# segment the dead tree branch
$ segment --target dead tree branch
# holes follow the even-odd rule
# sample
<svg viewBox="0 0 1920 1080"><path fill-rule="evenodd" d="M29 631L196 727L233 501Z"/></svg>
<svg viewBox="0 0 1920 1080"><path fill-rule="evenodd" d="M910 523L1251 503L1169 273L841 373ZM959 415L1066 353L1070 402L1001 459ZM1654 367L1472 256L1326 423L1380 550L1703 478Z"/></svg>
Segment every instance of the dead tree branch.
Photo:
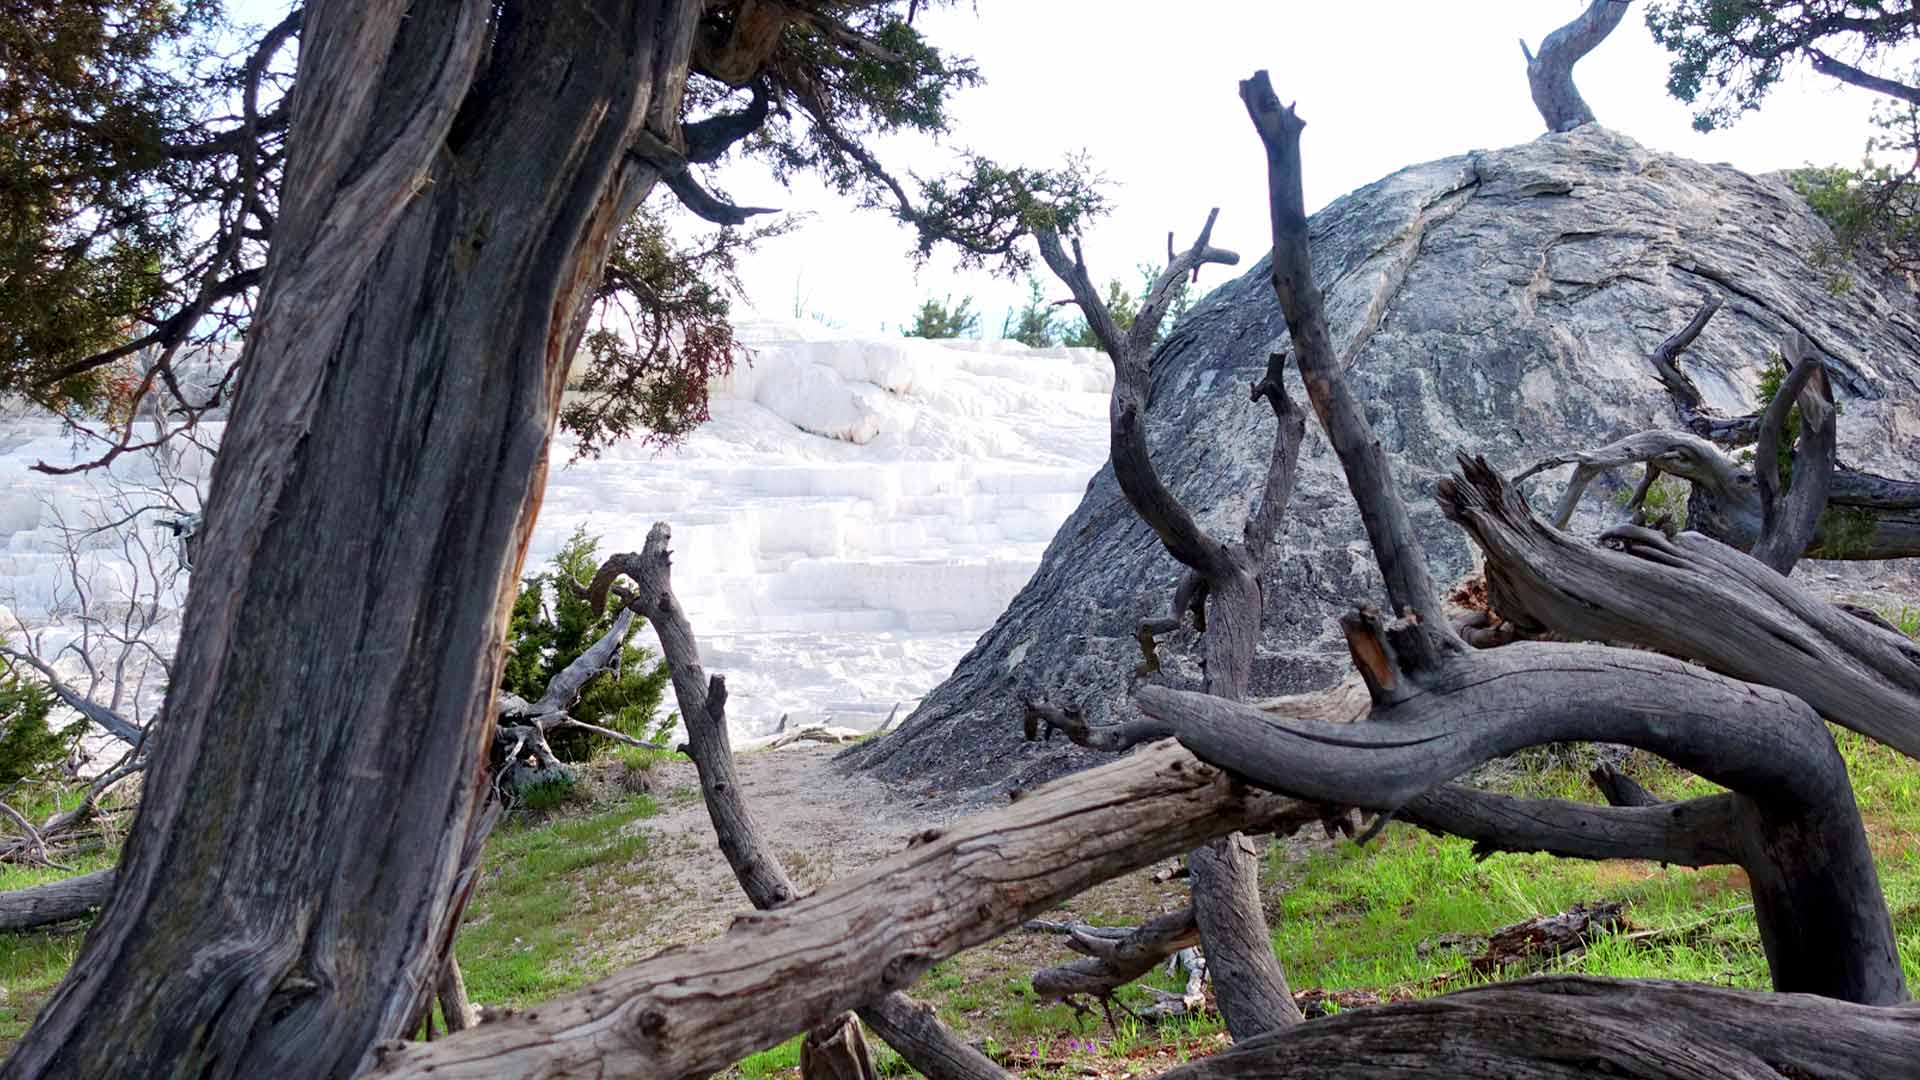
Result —
<svg viewBox="0 0 1920 1080"><path fill-rule="evenodd" d="M1071 949L1082 954L1082 958L1035 973L1032 980L1034 989L1042 1000L1067 1000L1082 994L1107 1003L1117 989L1145 975L1178 952L1200 943L1200 930L1191 906L1152 919L1136 928L1116 930L1073 924L1061 928Z"/></svg>
<svg viewBox="0 0 1920 1080"><path fill-rule="evenodd" d="M1729 788L1735 797L1730 845L1747 867L1775 988L1880 1005L1906 1000L1885 902L1843 762L1820 718L1796 697L1719 676L1662 655L1592 646L1521 644L1466 655L1424 675L1420 695L1376 706L1366 721L1336 726L1286 717L1204 695L1147 685L1135 693L1141 711L1171 727L1182 746L1260 786L1307 799L1393 812L1483 761L1529 746L1558 741L1603 741L1638 746ZM1616 821L1629 815L1616 811L1595 816Z"/></svg>
<svg viewBox="0 0 1920 1080"><path fill-rule="evenodd" d="M1762 513L1761 535L1751 550L1752 557L1782 574L1789 574L1814 535L1828 501L1832 468L1836 457L1836 408L1822 358L1798 332L1787 335L1784 355L1791 368L1764 412L1755 454L1755 475ZM1793 448L1789 491L1779 491L1782 479L1777 468L1788 417L1797 406L1799 419L1798 437Z"/></svg>
<svg viewBox="0 0 1920 1080"><path fill-rule="evenodd" d="M1294 1030L1248 1042L1162 1075L1162 1080L1278 1080L1306 1076L1336 1080L1373 1080L1433 1075L1498 1076L1515 1080L1578 1080L1600 1074L1659 1080L1778 1080L1782 1077L1868 1077L1904 1075L1920 1050L1920 1010L1912 1006L1870 1007L1803 995L1773 994L1681 983L1553 975L1479 987L1421 1001L1343 1012Z"/></svg>
<svg viewBox="0 0 1920 1080"><path fill-rule="evenodd" d="M1573 66L1603 41L1621 21L1628 7L1628 0L1594 0L1584 12L1543 39L1538 55L1531 52L1523 39L1520 44L1527 61L1527 74L1532 98L1550 132L1565 132L1594 121L1594 115L1579 93L1572 77Z"/></svg>
<svg viewBox="0 0 1920 1080"><path fill-rule="evenodd" d="M13 932L82 918L105 904L112 891L116 870L111 868L0 894L0 931Z"/></svg>
<svg viewBox="0 0 1920 1080"><path fill-rule="evenodd" d="M1142 675L1159 669L1153 634L1178 629L1190 609L1202 629L1207 691L1237 700L1246 696L1261 630L1264 596L1260 580L1271 543L1293 489L1305 418L1284 389L1284 354L1270 359L1265 378L1253 385L1250 401L1268 400L1278 421L1267 476L1239 544L1224 543L1208 536L1159 476L1149 453L1146 426L1150 395L1150 361L1154 335L1183 283L1209 263L1236 264L1239 256L1209 242L1219 212L1211 210L1195 242L1183 252L1169 251L1168 265L1149 287L1133 324L1123 332L1096 290L1077 237L1069 259L1057 232L1044 228L1034 231L1043 259L1067 287L1114 366L1115 381L1110 408L1110 456L1116 480L1131 507L1155 531L1170 554L1187 568L1173 599L1169 618L1141 622ZM1248 1037L1271 1026L1301 1019L1272 948L1259 899L1256 864L1246 855L1244 838L1228 837L1190 854L1194 904L1222 1012L1234 1037ZM1040 730L1030 715L1028 733Z"/></svg>
<svg viewBox="0 0 1920 1080"><path fill-rule="evenodd" d="M763 912L784 907L800 895L761 832L741 794L725 716L726 683L719 673L705 679L691 625L674 594L671 581L670 526L663 521L652 526L642 553L611 556L599 569L590 590L596 610L601 610L613 576L624 575L636 584L620 616L628 619L636 609L651 621L660 640L688 737L687 752L696 766L709 815L724 855L752 905ZM932 1080L1008 1080L1006 1072L960 1040L935 1018L896 990L863 1007L862 1016L877 1016L875 1027L902 1056ZM872 1077L875 1071L866 1044L852 1016L842 1014L810 1027L802 1049L804 1077Z"/></svg>
<svg viewBox="0 0 1920 1080"><path fill-rule="evenodd" d="M1537 522L1518 493L1481 459L1463 459L1461 477L1441 485L1441 510L1467 531L1486 557L1489 598L1501 615L1531 630L1551 630L1572 639L1629 643L1692 659L1720 673L1796 694L1827 719L1920 758L1920 647L1896 631L1861 618L1795 585L1791 580L1726 545L1693 532L1673 536L1630 526L1608 532L1597 547Z"/></svg>
<svg viewBox="0 0 1920 1080"><path fill-rule="evenodd" d="M1468 648L1451 629L1383 450L1345 380L1325 320L1323 295L1313 276L1303 192L1300 137L1305 125L1291 107L1282 107L1264 70L1240 84L1240 94L1266 150L1273 238L1272 271L1274 287L1287 320L1295 359L1318 418L1340 461L1358 507L1395 612L1413 614L1420 624L1413 660L1422 667Z"/></svg>

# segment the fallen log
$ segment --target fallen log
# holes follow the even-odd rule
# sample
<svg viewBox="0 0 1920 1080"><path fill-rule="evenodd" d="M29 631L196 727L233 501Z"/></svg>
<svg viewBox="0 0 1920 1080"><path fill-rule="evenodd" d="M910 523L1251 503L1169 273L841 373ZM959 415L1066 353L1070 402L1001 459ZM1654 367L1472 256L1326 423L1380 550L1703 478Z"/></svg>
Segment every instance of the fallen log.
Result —
<svg viewBox="0 0 1920 1080"><path fill-rule="evenodd" d="M1584 1080L1596 1075L1626 1076L1644 1080L1853 1080L1857 1078L1911 1076L1920 1054L1920 1006L1862 1006L1809 995L1767 993L1680 983L1556 975L1474 988L1430 999L1349 1011L1244 1043L1163 1075L1162 1080L1424 1080L1435 1076L1500 1077L1504 1080Z"/></svg>
<svg viewBox="0 0 1920 1080"><path fill-rule="evenodd" d="M112 891L116 871L111 868L0 894L0 931L16 931L83 918L103 905Z"/></svg>
<svg viewBox="0 0 1920 1080"><path fill-rule="evenodd" d="M710 1075L745 1056L910 984L936 962L998 936L1098 882L1141 868L1227 833L1318 820L1320 808L1248 787L1168 742L1038 788L1011 805L921 833L906 851L777 910L744 915L719 939L670 951L532 1010L433 1042L385 1044L369 1076L453 1080L502 1076L643 1075L663 1080Z"/></svg>

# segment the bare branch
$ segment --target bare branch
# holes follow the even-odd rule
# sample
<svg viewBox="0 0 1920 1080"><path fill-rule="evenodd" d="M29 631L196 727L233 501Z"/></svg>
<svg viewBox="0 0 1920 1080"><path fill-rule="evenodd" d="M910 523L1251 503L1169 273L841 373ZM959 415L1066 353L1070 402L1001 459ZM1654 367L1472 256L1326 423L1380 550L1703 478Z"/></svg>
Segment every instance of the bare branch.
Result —
<svg viewBox="0 0 1920 1080"><path fill-rule="evenodd" d="M1782 574L1789 574L1811 541L1827 504L1837 436L1836 408L1822 357L1798 332L1788 334L1783 354L1791 368L1763 414L1755 456L1755 479L1760 498L1762 517L1761 535L1750 550L1753 557ZM1778 462L1788 415L1797 405L1801 426L1793 453L1790 491L1781 495Z"/></svg>
<svg viewBox="0 0 1920 1080"><path fill-rule="evenodd" d="M626 574L637 584L623 616L638 608L653 622L672 679L688 737L687 752L696 766L708 812L720 846L750 902L762 912L783 907L801 895L760 830L741 792L724 711L728 694L724 678L717 673L704 682L691 626L673 593L670 570L670 526L663 521L652 526L642 553L612 556L596 574L591 591L597 611L611 583L610 574ZM861 1010L902 1056L933 1080L1008 1080L1007 1074L957 1038L936 1019L896 991ZM850 1068L872 1070L857 1026L848 1015L809 1028L803 1054L852 1058Z"/></svg>
<svg viewBox="0 0 1920 1080"><path fill-rule="evenodd" d="M636 159L659 171L660 177L684 207L703 219L724 226L738 226L756 215L776 212L773 208L741 207L732 204L707 191L692 174L688 158L653 133L642 129L635 136L630 153Z"/></svg>
<svg viewBox="0 0 1920 1080"><path fill-rule="evenodd" d="M1267 153L1273 239L1272 272L1275 290L1288 322L1294 353L1310 399L1344 469L1396 612L1410 610L1420 620L1427 643L1411 658L1423 665L1437 662L1442 654L1466 650L1447 620L1427 566L1424 550L1415 535L1383 450L1345 380L1327 328L1322 294L1313 276L1303 195L1300 138L1305 125L1291 108L1282 106L1263 70L1240 84L1241 95Z"/></svg>
<svg viewBox="0 0 1920 1080"><path fill-rule="evenodd" d="M49 687L62 702L114 737L130 745L137 745L144 735L144 729L128 721L112 710L93 702L67 685L50 666L31 654L0 645L0 654L12 660L24 663L35 669L46 681Z"/></svg>

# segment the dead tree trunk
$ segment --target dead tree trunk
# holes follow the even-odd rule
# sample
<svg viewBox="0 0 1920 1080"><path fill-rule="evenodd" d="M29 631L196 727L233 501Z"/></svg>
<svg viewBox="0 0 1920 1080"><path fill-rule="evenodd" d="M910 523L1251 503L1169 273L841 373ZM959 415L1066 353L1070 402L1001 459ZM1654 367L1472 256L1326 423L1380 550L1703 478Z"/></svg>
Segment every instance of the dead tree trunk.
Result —
<svg viewBox="0 0 1920 1080"><path fill-rule="evenodd" d="M654 524L641 554L614 554L601 565L588 592L595 611L600 611L622 575L634 581L633 590L620 589L624 615L636 611L654 624L688 735L687 752L696 766L706 805L719 845L754 908L770 911L784 906L800 895L761 833L740 791L725 715L726 683L720 674L705 678L690 624L672 589L668 524ZM860 1010L903 1058L931 1080L1007 1080L1007 1073L961 1041L934 1016L897 991ZM867 1044L853 1015L841 1013L809 1027L802 1048L802 1075L809 1080L874 1080L876 1073Z"/></svg>
<svg viewBox="0 0 1920 1080"><path fill-rule="evenodd" d="M1573 66L1608 36L1621 21L1629 5L1627 0L1593 0L1584 12L1543 39L1537 56L1521 41L1532 98L1550 132L1565 132L1594 121L1595 117L1579 93L1572 77Z"/></svg>
<svg viewBox="0 0 1920 1080"><path fill-rule="evenodd" d="M11 1077L352 1075L377 1041L402 1034L434 987L442 946L459 914L450 899L470 821L480 809L502 629L545 476L546 453L578 320L616 229L655 175L627 153L640 129L674 130L701 2L592 0L562 17L531 6L505 26L496 3L311 0L305 9L286 176L258 311L241 364L240 388L214 476L152 774L108 904L71 971L0 1074Z"/></svg>
<svg viewBox="0 0 1920 1080"><path fill-rule="evenodd" d="M1159 477L1149 456L1145 426L1150 396L1149 364L1154 334L1172 302L1177 286L1207 263L1237 263L1237 255L1209 245L1217 208L1190 249L1174 257L1149 290L1130 329L1121 331L1093 284L1076 237L1070 259L1057 232L1037 228L1035 238L1045 262L1067 287L1114 366L1115 381L1110 410L1110 456L1116 479L1131 508L1155 531L1170 554L1187 568L1167 619L1143 622L1138 634L1144 654L1143 673L1158 668L1153 634L1178 628L1191 610L1202 631L1207 692L1235 700L1245 698L1261 630L1263 593L1259 577L1293 488L1304 418L1284 389L1285 354L1271 356L1265 378L1251 387L1251 401L1268 400L1278 422L1268 474L1240 544L1224 544L1207 535ZM1228 836L1190 854L1194 908L1221 1012L1236 1039L1301 1019L1273 950L1260 899L1257 862L1245 837Z"/></svg>

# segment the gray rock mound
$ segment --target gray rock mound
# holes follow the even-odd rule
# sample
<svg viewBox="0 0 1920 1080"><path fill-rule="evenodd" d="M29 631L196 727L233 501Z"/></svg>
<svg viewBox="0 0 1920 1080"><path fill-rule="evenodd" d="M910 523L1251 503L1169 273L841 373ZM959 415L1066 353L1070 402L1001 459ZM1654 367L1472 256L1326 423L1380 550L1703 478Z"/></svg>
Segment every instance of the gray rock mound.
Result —
<svg viewBox="0 0 1920 1080"><path fill-rule="evenodd" d="M1473 567L1469 542L1439 514L1431 494L1459 451L1484 455L1509 474L1557 450L1596 446L1637 430L1678 425L1646 357L1714 294L1727 303L1682 363L1714 406L1738 413L1754 407L1757 375L1789 328L1803 332L1826 354L1836 377L1842 459L1854 466L1910 479L1920 475L1920 330L1910 285L1816 257L1831 235L1785 182L1649 151L1622 136L1591 125L1502 151L1478 152L1409 168L1338 200L1311 219L1313 255L1336 345L1343 343L1352 385L1389 454L1439 581L1454 581ZM1122 499L1109 469L1102 469L1009 610L897 732L847 752L849 762L933 795L978 795L1035 782L1097 758L1066 744L1022 742L1019 697L1029 691L1080 702L1097 721L1123 705L1139 654L1133 627L1165 609L1179 569ZM1287 333L1263 262L1219 288L1185 317L1154 357L1150 444L1161 475L1214 535L1237 536L1271 447L1273 417L1246 392ZM1298 487L1267 578L1264 646L1256 661L1255 694L1285 693L1331 685L1349 666L1333 617L1360 601L1383 603L1385 597L1336 458L1310 421ZM1883 586L1910 593L1915 579L1905 564L1803 564L1798 573L1856 595ZM1165 682L1198 686L1197 640L1186 630L1162 648ZM1623 515L1598 484L1573 526L1587 536ZM1535 506L1549 507L1565 478L1564 469L1533 483Z"/></svg>

